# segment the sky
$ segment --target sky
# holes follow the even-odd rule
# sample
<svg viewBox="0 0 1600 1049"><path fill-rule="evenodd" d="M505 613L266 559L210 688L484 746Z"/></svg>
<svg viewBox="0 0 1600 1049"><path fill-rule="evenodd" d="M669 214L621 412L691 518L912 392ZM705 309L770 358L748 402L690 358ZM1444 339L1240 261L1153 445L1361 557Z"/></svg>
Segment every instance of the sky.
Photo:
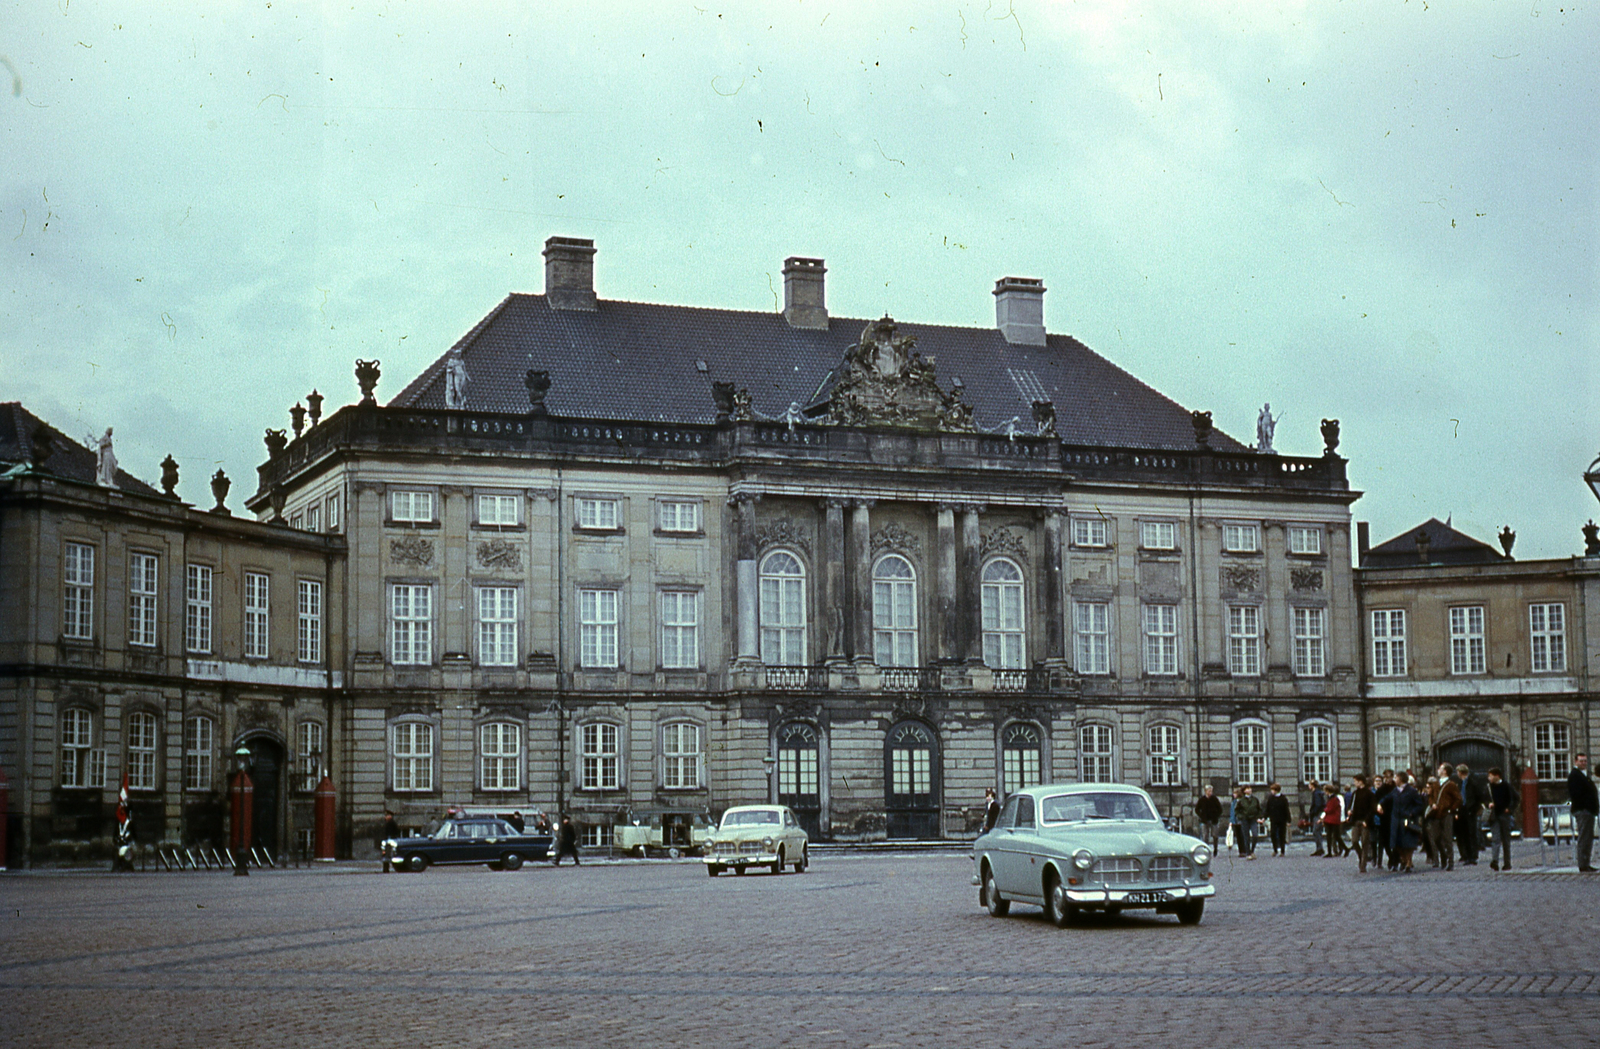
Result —
<svg viewBox="0 0 1600 1049"><path fill-rule="evenodd" d="M1521 559L1581 553L1580 525L1600 512L1581 475L1600 450L1597 236L1600 7L1581 2L1049 3L505 3L94 3L87 0L0 0L0 127L0 400L16 400L74 437L113 428L120 465L153 484L168 452L182 465L181 496L209 507L208 476L220 466L235 480L235 512L265 454L263 430L289 426L288 408L316 387L330 412L359 398L352 361L381 358L380 401L391 397L509 293L543 291L542 244L551 235L594 238L600 297L763 311L779 306L785 256L824 257L831 315L986 327L994 324L993 281L1007 275L1043 278L1047 329L1074 336L1163 393L1249 443L1263 402L1281 418L1274 443L1282 454L1320 455L1319 420L1340 418L1350 477L1375 544L1434 516L1486 541L1509 524Z"/></svg>

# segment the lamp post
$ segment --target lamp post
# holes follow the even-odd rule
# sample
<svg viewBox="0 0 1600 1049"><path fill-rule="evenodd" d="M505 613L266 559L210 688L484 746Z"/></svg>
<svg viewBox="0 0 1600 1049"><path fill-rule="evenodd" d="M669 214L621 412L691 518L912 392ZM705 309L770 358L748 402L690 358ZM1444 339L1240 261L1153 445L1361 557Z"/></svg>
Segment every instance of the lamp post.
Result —
<svg viewBox="0 0 1600 1049"><path fill-rule="evenodd" d="M249 876L246 858L252 836L253 785L249 779L247 771L251 756L248 745L242 741L234 753L236 768L232 813L232 838L234 867L233 876Z"/></svg>
<svg viewBox="0 0 1600 1049"><path fill-rule="evenodd" d="M776 787L774 776L777 760L775 756L769 753L762 759L769 786L769 803L777 803Z"/></svg>
<svg viewBox="0 0 1600 1049"><path fill-rule="evenodd" d="M1164 781L1166 788L1168 807L1168 816L1167 823L1168 829L1178 830L1178 821L1173 806L1173 787L1175 780L1175 768L1177 760L1177 755L1169 752L1159 756L1165 767Z"/></svg>

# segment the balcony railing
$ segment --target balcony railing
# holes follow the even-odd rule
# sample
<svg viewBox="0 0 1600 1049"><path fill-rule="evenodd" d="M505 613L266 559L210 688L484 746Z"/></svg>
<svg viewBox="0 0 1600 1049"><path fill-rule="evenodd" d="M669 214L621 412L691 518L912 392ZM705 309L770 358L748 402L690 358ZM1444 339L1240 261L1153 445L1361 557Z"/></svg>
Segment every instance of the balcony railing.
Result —
<svg viewBox="0 0 1600 1049"><path fill-rule="evenodd" d="M768 688L776 690L825 690L828 686L828 674L826 668L809 666L768 666L765 672L766 684Z"/></svg>

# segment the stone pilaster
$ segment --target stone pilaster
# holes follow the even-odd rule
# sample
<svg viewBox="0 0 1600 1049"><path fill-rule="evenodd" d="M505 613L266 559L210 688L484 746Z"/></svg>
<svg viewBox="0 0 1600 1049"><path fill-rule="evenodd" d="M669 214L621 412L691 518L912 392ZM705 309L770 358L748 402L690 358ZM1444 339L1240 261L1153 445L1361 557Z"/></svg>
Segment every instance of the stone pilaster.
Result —
<svg viewBox="0 0 1600 1049"><path fill-rule="evenodd" d="M735 572L736 664L748 665L759 662L757 547L755 520L756 495L749 493L738 493L731 498L735 513Z"/></svg>
<svg viewBox="0 0 1600 1049"><path fill-rule="evenodd" d="M847 610L852 648L845 654L858 664L873 662L872 586L870 556L870 516L871 500L853 500L848 503L849 513L846 570L849 580L850 599Z"/></svg>
<svg viewBox="0 0 1600 1049"><path fill-rule="evenodd" d="M959 661L965 657L959 618L960 599L958 589L958 548L955 531L955 507L951 504L941 503L936 506L937 551L936 576L936 612L940 628L936 657L942 661Z"/></svg>

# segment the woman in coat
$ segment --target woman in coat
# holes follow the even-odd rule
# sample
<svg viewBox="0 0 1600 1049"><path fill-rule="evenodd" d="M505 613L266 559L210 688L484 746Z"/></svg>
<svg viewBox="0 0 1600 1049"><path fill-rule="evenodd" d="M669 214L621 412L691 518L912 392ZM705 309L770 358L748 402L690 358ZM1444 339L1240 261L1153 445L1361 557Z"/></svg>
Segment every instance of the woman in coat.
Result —
<svg viewBox="0 0 1600 1049"><path fill-rule="evenodd" d="M1416 788L1414 777L1406 774L1397 774L1398 787L1384 800L1391 827L1391 848L1399 871L1408 873L1413 870L1413 853L1422 839L1421 820L1427 808L1427 798Z"/></svg>

